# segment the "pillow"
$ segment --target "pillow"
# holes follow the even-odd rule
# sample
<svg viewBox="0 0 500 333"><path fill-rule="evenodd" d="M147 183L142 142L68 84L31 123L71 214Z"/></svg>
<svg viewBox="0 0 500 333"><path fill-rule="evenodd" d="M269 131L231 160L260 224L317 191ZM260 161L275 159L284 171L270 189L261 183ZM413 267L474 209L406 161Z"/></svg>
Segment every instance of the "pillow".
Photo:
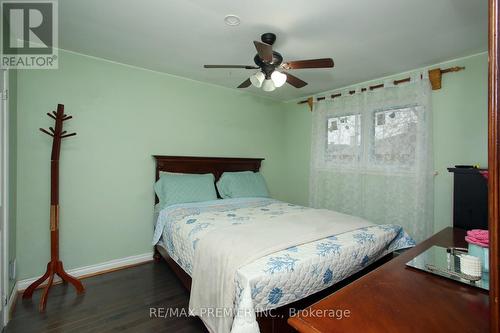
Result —
<svg viewBox="0 0 500 333"><path fill-rule="evenodd" d="M216 200L217 196L214 184L214 174L189 174L179 175L164 173L161 176L154 186L155 191L159 199L161 208L164 208L171 205L181 203L201 202L203 201Z"/></svg>
<svg viewBox="0 0 500 333"><path fill-rule="evenodd" d="M224 198L257 197L269 197L269 194L266 183L263 177L260 173L256 173L249 171L245 171L243 172L225 172L221 177L217 183L217 188L221 197Z"/></svg>

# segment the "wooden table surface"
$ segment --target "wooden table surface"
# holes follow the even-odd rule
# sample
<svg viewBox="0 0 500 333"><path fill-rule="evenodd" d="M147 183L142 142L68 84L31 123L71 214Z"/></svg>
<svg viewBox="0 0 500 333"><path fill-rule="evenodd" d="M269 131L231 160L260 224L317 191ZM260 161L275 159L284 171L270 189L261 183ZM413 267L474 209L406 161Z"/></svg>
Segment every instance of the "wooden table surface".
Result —
<svg viewBox="0 0 500 333"><path fill-rule="evenodd" d="M483 290L412 268L408 268L405 264L417 255L434 245L467 247L464 240L465 231L449 227L445 229L373 271L322 300L297 315L289 319L288 323L300 332L366 332L489 332L489 304L488 293ZM341 320L340 318L338 310L343 310ZM337 310L337 317L332 312L328 310Z"/></svg>

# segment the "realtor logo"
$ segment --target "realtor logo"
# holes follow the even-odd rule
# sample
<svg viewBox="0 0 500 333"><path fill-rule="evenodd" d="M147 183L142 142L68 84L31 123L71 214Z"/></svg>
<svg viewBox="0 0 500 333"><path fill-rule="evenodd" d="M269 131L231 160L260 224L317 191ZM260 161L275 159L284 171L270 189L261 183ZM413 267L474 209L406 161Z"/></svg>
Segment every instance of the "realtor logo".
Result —
<svg viewBox="0 0 500 333"><path fill-rule="evenodd" d="M6 69L10 68L21 69L58 69L58 48L57 3L53 1L39 1L35 2L21 1L1 1L2 32L1 39L0 69Z"/></svg>

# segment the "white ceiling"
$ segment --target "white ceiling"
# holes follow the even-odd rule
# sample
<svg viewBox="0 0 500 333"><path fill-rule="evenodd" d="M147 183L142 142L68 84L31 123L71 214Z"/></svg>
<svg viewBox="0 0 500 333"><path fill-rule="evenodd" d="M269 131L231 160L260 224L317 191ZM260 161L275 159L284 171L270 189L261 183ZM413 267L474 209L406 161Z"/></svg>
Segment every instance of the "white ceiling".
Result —
<svg viewBox="0 0 500 333"><path fill-rule="evenodd" d="M255 71L240 69L203 69L203 64L252 64L256 52L252 42L265 32L275 32L278 37L274 47L287 60L333 57L335 63L334 69L306 69L292 71L295 75L308 82L308 86L298 89L288 85L269 93L253 87L246 90L280 100L288 100L396 73L487 50L487 0L255 0L251 1L223 0L65 0L59 2L60 48L158 71L232 88L236 87ZM241 17L241 25L234 27L225 25L223 19L226 14L235 14Z"/></svg>

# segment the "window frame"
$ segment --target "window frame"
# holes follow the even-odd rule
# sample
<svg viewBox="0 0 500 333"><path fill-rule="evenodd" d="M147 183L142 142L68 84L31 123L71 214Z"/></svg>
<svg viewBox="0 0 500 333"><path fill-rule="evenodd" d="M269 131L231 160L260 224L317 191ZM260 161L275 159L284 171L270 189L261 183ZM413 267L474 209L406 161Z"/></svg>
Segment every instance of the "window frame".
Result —
<svg viewBox="0 0 500 333"><path fill-rule="evenodd" d="M417 153L415 152L414 160L408 163L385 163L377 162L374 156L375 142L375 133L377 113L391 111L401 111L408 108L408 112L416 112L416 140L418 140L418 133L421 133L422 122L420 117L423 116L423 111L421 106L417 104L410 104L408 105L401 105L374 109L367 112L350 112L335 114L327 114L325 118L325 131L324 138L325 142L324 155L324 159L325 165L332 167L339 167L345 169L363 170L367 173L377 173L383 170L392 170L397 173L408 173L414 170L416 163ZM359 116L359 153L357 157L349 161L345 161L332 158L329 149L329 126L330 120L335 118L339 120L343 117L348 117L351 116ZM416 149L418 149L418 142L416 142Z"/></svg>
<svg viewBox="0 0 500 333"><path fill-rule="evenodd" d="M341 165L343 166L361 163L363 156L363 114L359 112L355 113L346 113L335 115L331 114L326 116L326 120L325 123L326 127L325 136L325 152L324 159L326 164L331 165ZM329 133L329 120L335 118L339 119L345 117L350 117L352 116L358 116L359 122L358 129L359 127L359 147L357 157L353 154L353 159L349 161L345 161L337 159L330 158L331 154L329 150L329 146L330 146L328 137ZM355 134L356 137L356 131Z"/></svg>

